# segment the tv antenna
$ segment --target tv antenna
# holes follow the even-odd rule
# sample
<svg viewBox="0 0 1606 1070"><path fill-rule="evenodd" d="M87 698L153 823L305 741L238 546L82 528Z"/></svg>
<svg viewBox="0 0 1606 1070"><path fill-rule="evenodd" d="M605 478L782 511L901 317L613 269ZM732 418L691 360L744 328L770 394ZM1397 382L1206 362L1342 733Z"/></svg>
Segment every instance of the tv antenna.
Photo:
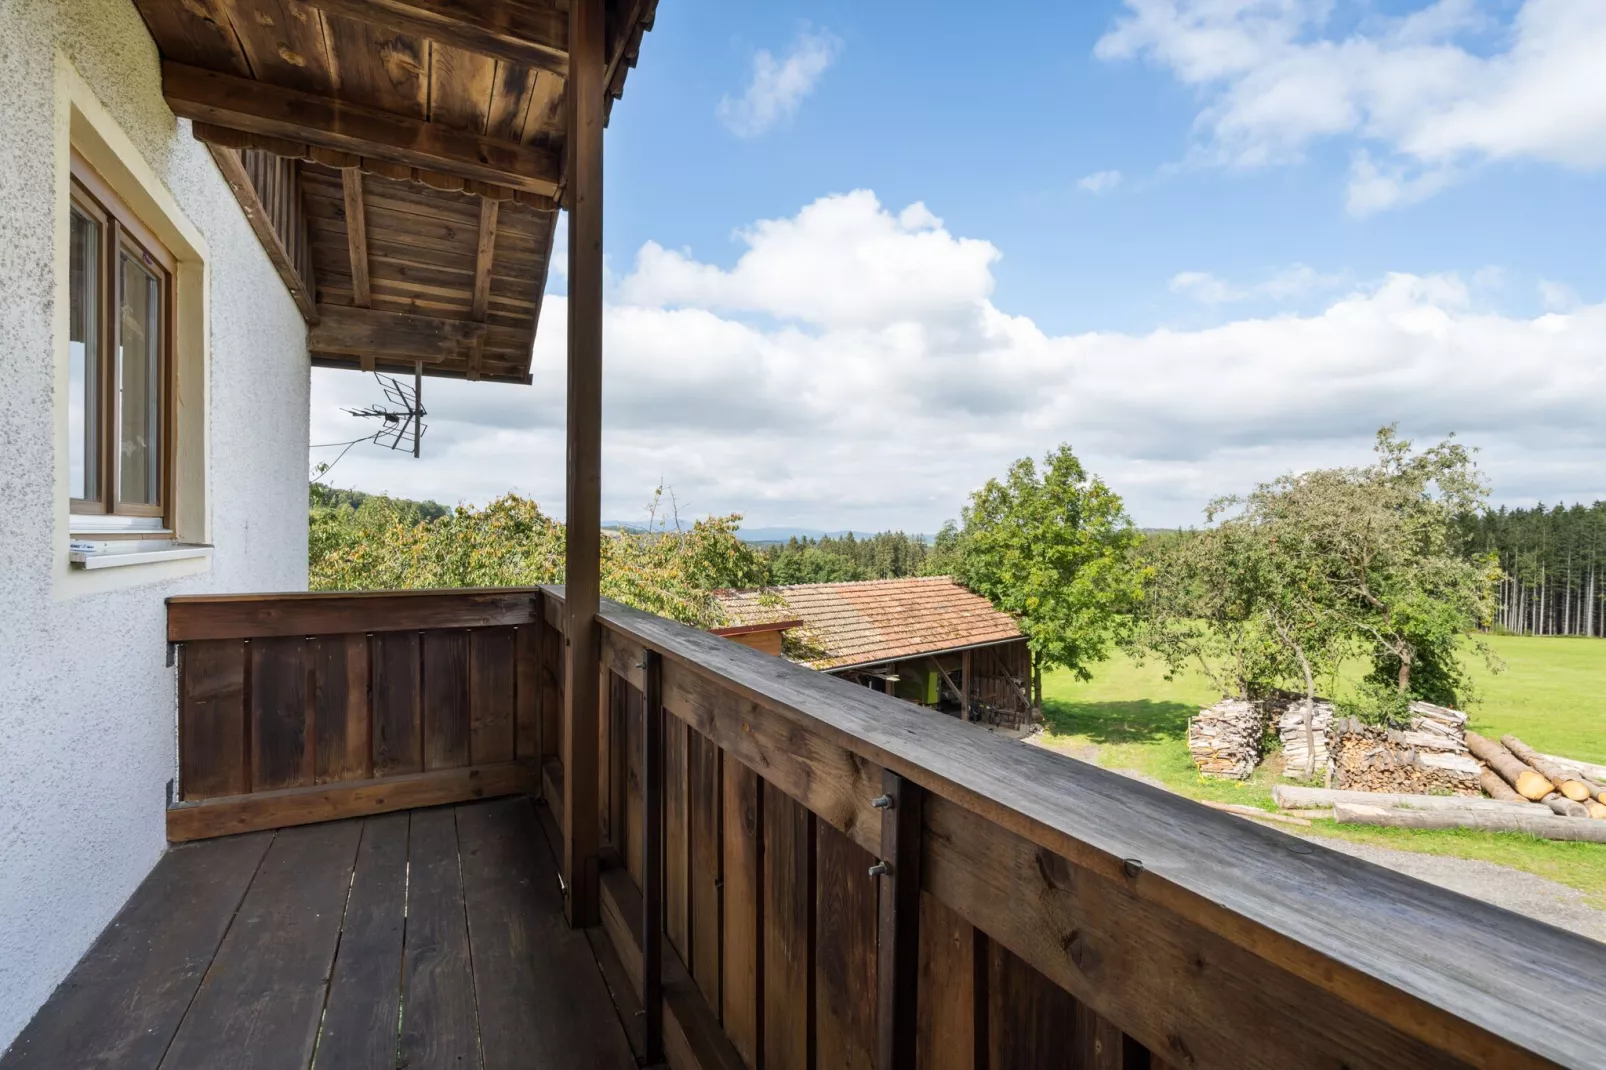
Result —
<svg viewBox="0 0 1606 1070"><path fill-rule="evenodd" d="M385 404L343 410L352 415L381 421L381 427L370 437L375 443L396 451L410 450L415 458L420 456L421 438L427 427L421 420L428 413L421 404L422 374L422 363L415 364L415 380L410 387L393 376L374 373L384 393Z"/></svg>

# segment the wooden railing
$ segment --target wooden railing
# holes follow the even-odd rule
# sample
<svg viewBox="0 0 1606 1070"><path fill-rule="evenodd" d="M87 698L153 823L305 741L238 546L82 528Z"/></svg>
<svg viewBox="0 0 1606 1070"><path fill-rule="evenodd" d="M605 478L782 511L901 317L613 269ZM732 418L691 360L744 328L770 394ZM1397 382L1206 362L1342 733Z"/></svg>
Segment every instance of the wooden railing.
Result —
<svg viewBox="0 0 1606 1070"><path fill-rule="evenodd" d="M542 792L550 836L600 829L599 948L641 1053L682 1069L989 1068L1599 1067L1606 1063L1606 947L1189 801L636 610L605 602L599 615L601 699L596 715L563 723L562 590L543 590L173 600L171 636L182 643L180 828L199 835L510 791ZM558 763L572 728L597 731L599 763L589 774ZM596 813L562 815L566 778L591 775L595 785ZM356 704L366 659L369 701Z"/></svg>
<svg viewBox="0 0 1606 1070"><path fill-rule="evenodd" d="M555 747L557 702L540 702L543 684L539 645L562 642L539 623L540 593L534 589L193 597L169 599L168 641L179 644L179 802L168 811L169 839L182 840L501 794L535 792L540 759Z"/></svg>
<svg viewBox="0 0 1606 1070"><path fill-rule="evenodd" d="M641 997L660 1013L672 1066L1076 1068L1606 1066L1606 946L1218 812L1113 773L1034 748L636 610L606 602L600 615L607 701L602 770L603 828L619 863L601 878L603 922ZM641 970L660 931L664 939L662 981Z"/></svg>

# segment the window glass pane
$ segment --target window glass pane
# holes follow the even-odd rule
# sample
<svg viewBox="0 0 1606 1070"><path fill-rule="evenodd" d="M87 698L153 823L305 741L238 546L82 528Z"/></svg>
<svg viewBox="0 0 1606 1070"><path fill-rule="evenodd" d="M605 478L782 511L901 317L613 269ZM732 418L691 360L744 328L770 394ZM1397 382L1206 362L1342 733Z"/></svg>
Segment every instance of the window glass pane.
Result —
<svg viewBox="0 0 1606 1070"><path fill-rule="evenodd" d="M68 397L70 497L77 499L99 500L99 315L99 257L101 234L99 223L74 209L71 214L69 329L69 393Z"/></svg>
<svg viewBox="0 0 1606 1070"><path fill-rule="evenodd" d="M119 255L119 340L118 351L119 501L125 504L159 504L161 447L161 285L157 277L144 267L135 254L125 248Z"/></svg>

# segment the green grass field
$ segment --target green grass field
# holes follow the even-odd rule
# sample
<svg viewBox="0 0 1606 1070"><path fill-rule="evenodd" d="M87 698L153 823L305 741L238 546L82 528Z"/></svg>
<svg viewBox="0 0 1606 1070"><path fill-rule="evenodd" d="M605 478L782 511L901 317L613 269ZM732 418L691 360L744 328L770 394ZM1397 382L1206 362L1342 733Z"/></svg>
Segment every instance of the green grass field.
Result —
<svg viewBox="0 0 1606 1070"><path fill-rule="evenodd" d="M1084 756L1096 745L1098 765L1139 771L1192 798L1244 803L1272 809L1271 787L1281 779L1281 758L1274 753L1248 782L1221 781L1199 777L1186 748L1187 721L1198 709L1219 697L1202 677L1192 674L1167 681L1160 666L1119 656L1094 668L1094 680L1082 684L1064 670L1044 675L1045 746ZM1479 699L1467 709L1474 729L1493 738L1510 732L1541 751L1606 764L1606 640L1494 636L1488 641L1506 669L1493 675L1479 666L1475 676ZM1486 860L1525 870L1583 890L1606 910L1606 845L1546 841L1514 834L1345 827L1317 821L1316 833L1397 848Z"/></svg>

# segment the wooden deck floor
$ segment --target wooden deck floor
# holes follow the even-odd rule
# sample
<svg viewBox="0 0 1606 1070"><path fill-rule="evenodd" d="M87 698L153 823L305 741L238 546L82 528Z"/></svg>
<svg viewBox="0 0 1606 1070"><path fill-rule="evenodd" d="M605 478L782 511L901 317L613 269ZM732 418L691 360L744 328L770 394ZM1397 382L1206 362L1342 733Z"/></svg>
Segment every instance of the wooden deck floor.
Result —
<svg viewBox="0 0 1606 1070"><path fill-rule="evenodd" d="M531 802L520 797L225 838L175 848L167 854L1 1060L0 1069L114 1067L130 1070L305 1070L551 1067L633 1067L637 1064L585 934L566 929L554 863Z"/></svg>

